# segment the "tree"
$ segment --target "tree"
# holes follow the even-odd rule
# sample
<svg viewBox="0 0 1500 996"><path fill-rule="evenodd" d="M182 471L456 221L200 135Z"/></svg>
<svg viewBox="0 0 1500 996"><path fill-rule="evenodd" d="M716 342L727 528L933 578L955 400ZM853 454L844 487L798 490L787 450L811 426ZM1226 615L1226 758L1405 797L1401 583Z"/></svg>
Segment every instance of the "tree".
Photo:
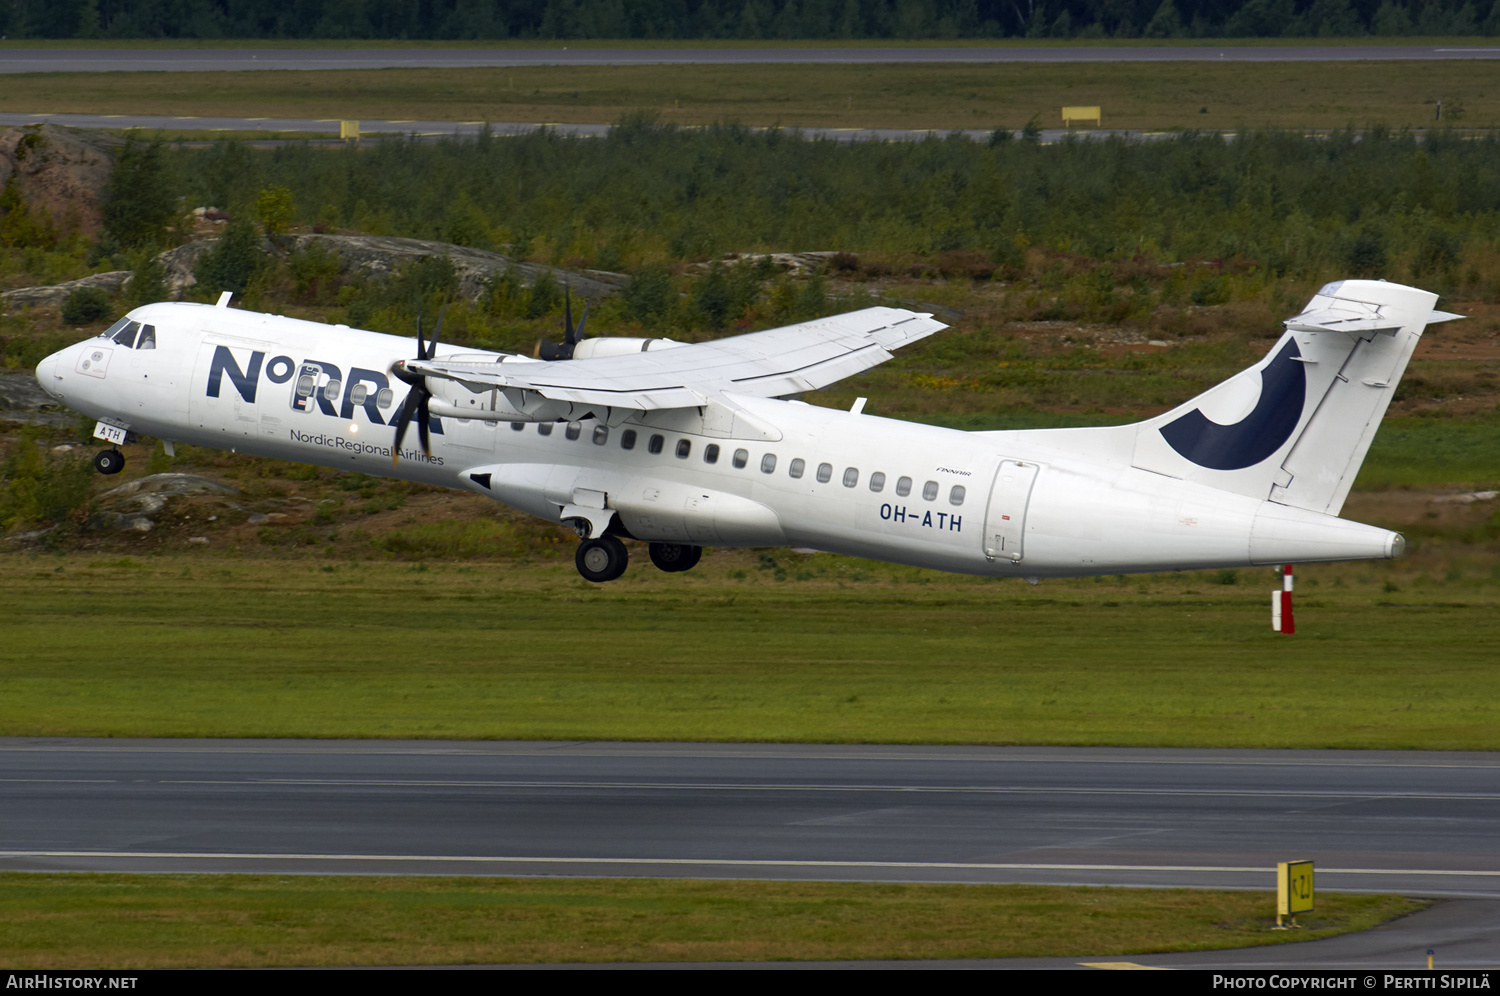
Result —
<svg viewBox="0 0 1500 996"><path fill-rule="evenodd" d="M162 141L158 138L144 144L131 135L117 157L102 211L105 234L126 247L145 247L162 245L166 241L167 231L176 213L176 203L172 193L174 185L170 182Z"/></svg>
<svg viewBox="0 0 1500 996"><path fill-rule="evenodd" d="M159 256L153 249L139 250L132 258L133 272L131 279L124 289L125 302L128 308L168 300L169 293L166 283L166 271L160 260Z"/></svg>
<svg viewBox="0 0 1500 996"><path fill-rule="evenodd" d="M1151 38L1178 38L1184 34L1182 20L1173 0L1163 0L1152 19L1146 26L1143 33L1144 37Z"/></svg>
<svg viewBox="0 0 1500 996"><path fill-rule="evenodd" d="M256 200L256 214L263 226L267 235L278 235L291 225L295 215L295 208L291 191L286 186L267 186L258 193Z"/></svg>
<svg viewBox="0 0 1500 996"><path fill-rule="evenodd" d="M12 175L0 191L0 246L20 248L50 248L56 243L56 234L45 210L34 214L20 195L17 173Z"/></svg>
<svg viewBox="0 0 1500 996"><path fill-rule="evenodd" d="M226 290L242 294L262 264L261 238L252 222L240 216L231 221L216 245L199 259L194 271L198 284L212 296Z"/></svg>

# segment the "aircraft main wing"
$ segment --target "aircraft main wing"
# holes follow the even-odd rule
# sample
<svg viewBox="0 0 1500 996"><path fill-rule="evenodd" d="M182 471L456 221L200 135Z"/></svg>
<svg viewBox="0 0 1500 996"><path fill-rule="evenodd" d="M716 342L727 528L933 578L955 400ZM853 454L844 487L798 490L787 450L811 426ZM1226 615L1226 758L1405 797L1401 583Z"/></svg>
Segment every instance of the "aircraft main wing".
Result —
<svg viewBox="0 0 1500 996"><path fill-rule="evenodd" d="M549 400L641 410L702 406L709 397L726 392L766 397L796 394L826 386L893 358L890 351L947 327L927 314L885 307L876 307L790 326L674 348L583 359L531 363L406 361L406 369L421 375L456 381L474 391L534 392Z"/></svg>

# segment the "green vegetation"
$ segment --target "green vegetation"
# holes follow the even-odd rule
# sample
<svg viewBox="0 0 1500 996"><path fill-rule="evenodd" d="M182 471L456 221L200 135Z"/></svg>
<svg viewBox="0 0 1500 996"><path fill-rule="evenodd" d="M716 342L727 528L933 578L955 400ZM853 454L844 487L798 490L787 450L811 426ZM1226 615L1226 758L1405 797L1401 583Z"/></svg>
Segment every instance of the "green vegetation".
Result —
<svg viewBox="0 0 1500 996"><path fill-rule="evenodd" d="M1486 83L1487 63L1457 61L1340 62L1335 74L1323 63L1188 62L940 64L596 66L330 71L78 73L8 76L0 98L0 110L15 112L263 117L269 113L311 119L604 123L645 109L664 122L701 126L730 122L756 126L849 128L968 129L1062 127L1061 106L1083 104L1103 107L1103 127L1143 130L1339 129L1368 126L1490 128L1500 125L1500 90ZM1435 118L1438 100L1444 101L1442 120ZM173 129L192 128L186 119Z"/></svg>
<svg viewBox="0 0 1500 996"><path fill-rule="evenodd" d="M1359 268L1465 295L1499 292L1500 140L1386 133L1321 137L1259 131L1233 140L1190 134L1155 142L1073 142L1049 147L1012 139L987 145L963 140L845 144L723 126L693 132L636 119L622 122L602 141L541 133L518 138L385 143L369 149L332 151L296 146L255 153L233 144L175 152L174 165L191 200L223 205L273 184L290 190L301 223L441 240L454 225L452 206L461 192L487 230L469 231L495 245L522 246L533 259L591 264L607 253L629 267L656 260L703 260L730 251L838 250L927 260L919 270L985 282L1031 278L1016 290L1040 317L1141 322L1161 304L1201 307L1291 290L1281 280L1303 283L1351 273Z"/></svg>
<svg viewBox="0 0 1500 996"><path fill-rule="evenodd" d="M10 735L366 737L1088 744L1193 746L1496 749L1500 581L1479 564L1442 576L1402 564L1312 566L1299 571L1298 637L1279 637L1266 624L1274 572L1240 571L1234 585L1212 572L1058 581L985 581L837 557L783 552L714 553L689 574L665 576L642 566L602 589L577 578L566 545L559 556L538 548L509 568L498 563L227 556L12 556L0 561L12 618L0 656L0 727ZM389 541L402 558L418 543L461 543L465 537L408 527Z"/></svg>
<svg viewBox="0 0 1500 996"><path fill-rule="evenodd" d="M1320 894L1317 914L1301 917L1305 930L1274 932L1274 896L1257 892L841 883L333 876L59 875L0 873L0 943L10 968L133 968L647 961L819 960L1108 955L1260 945L1312 939L1366 928L1425 907L1424 901L1383 895Z"/></svg>
<svg viewBox="0 0 1500 996"><path fill-rule="evenodd" d="M184 0L169 7L140 0L89 0L51 6L0 8L0 32L16 38L114 39L118 38L431 39L757 39L783 43L787 38L842 42L852 39L992 39L1001 37L1162 40L1224 35L1239 38L1406 36L1413 34L1494 35L1500 32L1500 19L1488 0L1460 3L1456 0L1363 2L1294 0L1070 0L1021 5L995 0L842 0L633 0L628 4L599 0L538 0L534 2L473 3L455 0L396 6L347 6L331 0L309 0L290 10L267 0Z"/></svg>
<svg viewBox="0 0 1500 996"><path fill-rule="evenodd" d="M1500 418L1491 417L1468 420L1399 418L1385 420L1380 429L1354 486L1359 489L1430 485L1451 482L1476 482L1486 485L1500 485Z"/></svg>

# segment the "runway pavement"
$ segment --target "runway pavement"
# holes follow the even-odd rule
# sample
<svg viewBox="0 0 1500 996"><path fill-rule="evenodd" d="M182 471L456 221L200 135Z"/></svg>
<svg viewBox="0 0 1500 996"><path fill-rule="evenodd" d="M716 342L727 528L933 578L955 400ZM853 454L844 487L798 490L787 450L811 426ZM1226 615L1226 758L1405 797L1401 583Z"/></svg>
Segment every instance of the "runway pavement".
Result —
<svg viewBox="0 0 1500 996"><path fill-rule="evenodd" d="M542 742L151 740L0 739L0 870L44 871L364 873L735 878L915 882L1000 882L1272 889L1277 860L1313 859L1319 890L1399 892L1454 900L1371 932L1287 947L1108 958L892 963L883 967L1117 967L1119 963L1182 968L1421 968L1427 948L1439 951L1439 968L1496 967L1500 952L1500 754L1466 753Z"/></svg>
<svg viewBox="0 0 1500 996"><path fill-rule="evenodd" d="M341 69L519 67L553 65L592 66L722 64L835 64L1239 61L1243 62L1318 62L1500 59L1500 46L1478 37L1473 43L1441 45L1185 46L1121 47L1012 45L936 47L888 47L636 48L578 47L561 43L547 47L509 48L188 49L24 48L0 47L0 74L61 72L281 70L337 70Z"/></svg>
<svg viewBox="0 0 1500 996"><path fill-rule="evenodd" d="M1277 860L1313 858L1320 888L1500 898L1500 756L1477 754L676 744L57 740L0 739L0 869L588 875L1087 884L1268 888Z"/></svg>

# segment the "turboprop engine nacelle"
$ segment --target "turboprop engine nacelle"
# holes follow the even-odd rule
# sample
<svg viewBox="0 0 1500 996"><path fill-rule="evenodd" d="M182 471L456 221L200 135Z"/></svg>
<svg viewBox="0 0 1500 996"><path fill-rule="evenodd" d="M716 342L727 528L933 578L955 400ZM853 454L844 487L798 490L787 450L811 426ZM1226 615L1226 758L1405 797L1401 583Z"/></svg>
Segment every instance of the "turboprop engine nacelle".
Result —
<svg viewBox="0 0 1500 996"><path fill-rule="evenodd" d="M527 422L569 421L597 414L594 407L544 399L532 392L502 389L488 384L472 383L446 378L427 378L427 389L431 392L430 411L433 416L492 421ZM543 362L533 358L514 354L447 354L436 359L446 362L498 364L530 364Z"/></svg>
<svg viewBox="0 0 1500 996"><path fill-rule="evenodd" d="M630 354L679 347L687 344L664 338L614 337L585 338L575 344L571 358L575 360Z"/></svg>

